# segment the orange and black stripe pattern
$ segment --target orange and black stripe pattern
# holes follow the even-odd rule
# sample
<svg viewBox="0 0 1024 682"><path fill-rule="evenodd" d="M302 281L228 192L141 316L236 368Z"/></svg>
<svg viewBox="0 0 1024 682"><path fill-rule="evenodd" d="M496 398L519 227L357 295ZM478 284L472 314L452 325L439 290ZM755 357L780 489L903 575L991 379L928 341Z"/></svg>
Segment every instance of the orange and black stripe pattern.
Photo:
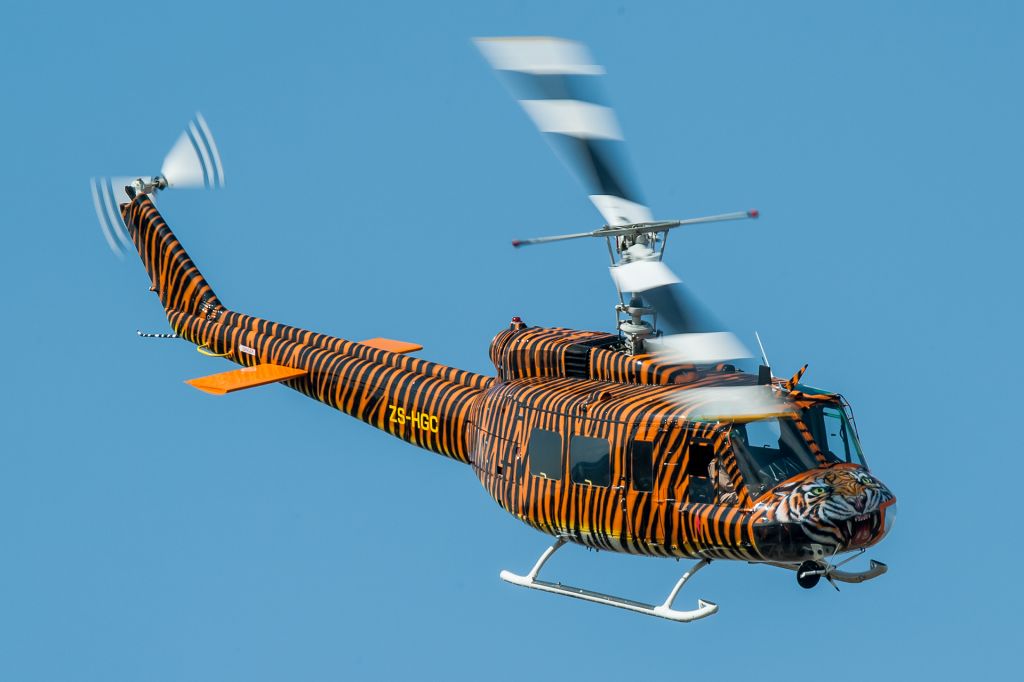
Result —
<svg viewBox="0 0 1024 682"><path fill-rule="evenodd" d="M626 385L584 380L527 378L496 385L487 392L473 426L473 463L488 492L506 509L529 524L552 535L567 535L580 543L602 549L663 556L697 556L750 560L758 559L748 507L751 499L744 488L738 487L736 504L688 503L692 455L700 448L721 459L728 477L738 480L737 462L726 447L726 434L715 425L687 422L684 409L668 397L675 387ZM610 445L610 486L574 482L565 468L557 478L533 475L526 453L533 428L562 433L563 464L572 435L606 439ZM629 445L635 441L650 442L652 449L652 483L649 489L641 489L629 468ZM702 459L700 473L707 475L707 462Z"/></svg>
<svg viewBox="0 0 1024 682"><path fill-rule="evenodd" d="M122 207L123 215L174 331L182 338L245 367L268 362L309 371L307 376L285 382L288 386L415 445L466 463L469 459L467 420L475 401L494 379L484 376L229 311L222 306L147 196L142 195ZM412 414L434 417L424 420L404 417Z"/></svg>
<svg viewBox="0 0 1024 682"><path fill-rule="evenodd" d="M753 385L757 378L726 366L703 368L677 365L652 356L630 356L620 351L618 337L598 332L529 328L517 319L492 340L490 352L498 377L490 377L358 343L245 315L223 306L147 196L141 195L122 207L122 214L172 328L182 338L242 366L273 364L306 371L304 376L283 382L288 386L412 444L471 465L489 493L504 509L536 528L595 548L657 556L747 560L791 560L787 552L808 537L783 526L770 492L754 500L743 483L740 467L729 441L728 424L693 422L686 416L701 406L689 387ZM609 446L608 484L574 481L566 464L574 436L605 441ZM542 477L532 470L526 451L534 428L560 435L561 474ZM693 489L712 458L730 485L726 496L716 483L710 496ZM649 448L651 475L644 483L631 470L631 450L638 442ZM797 428L821 467L828 464L807 428L797 419ZM810 404L823 398L798 396ZM794 497L792 509L803 509ZM860 489L844 483L843 490Z"/></svg>
<svg viewBox="0 0 1024 682"><path fill-rule="evenodd" d="M209 314L214 317L223 307L188 255L147 196L143 195L122 207L123 218L152 283L152 288L158 295L165 309L194 314Z"/></svg>

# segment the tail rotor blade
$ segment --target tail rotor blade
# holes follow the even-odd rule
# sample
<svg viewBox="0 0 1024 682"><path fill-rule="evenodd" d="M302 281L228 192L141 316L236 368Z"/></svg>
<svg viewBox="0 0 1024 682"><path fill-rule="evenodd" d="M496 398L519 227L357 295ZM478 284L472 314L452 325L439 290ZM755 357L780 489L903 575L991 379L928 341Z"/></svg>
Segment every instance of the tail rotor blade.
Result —
<svg viewBox="0 0 1024 682"><path fill-rule="evenodd" d="M122 259L125 252L135 251L120 210L121 205L132 201L124 187L132 186L132 196L140 192L146 194L153 200L158 191L167 188L220 188L224 186L224 171L219 151L210 128L201 114L197 112L164 159L160 176L134 176L106 178L91 178L90 185L94 208L104 238L112 252Z"/></svg>
<svg viewBox="0 0 1024 682"><path fill-rule="evenodd" d="M93 178L90 183L94 207L104 237L111 251L120 258L123 258L125 251L133 248L125 225L120 212L120 204L129 201L128 197L123 188L132 181L130 177L109 178Z"/></svg>
<svg viewBox="0 0 1024 682"><path fill-rule="evenodd" d="M224 184L224 173L219 153L211 131L202 115L198 113L188 125L164 160L161 173L170 188L222 188Z"/></svg>
<svg viewBox="0 0 1024 682"><path fill-rule="evenodd" d="M220 155L212 133L201 113L196 112L196 122L200 131L206 140L207 146L214 165L216 187L223 188L225 184L224 173Z"/></svg>

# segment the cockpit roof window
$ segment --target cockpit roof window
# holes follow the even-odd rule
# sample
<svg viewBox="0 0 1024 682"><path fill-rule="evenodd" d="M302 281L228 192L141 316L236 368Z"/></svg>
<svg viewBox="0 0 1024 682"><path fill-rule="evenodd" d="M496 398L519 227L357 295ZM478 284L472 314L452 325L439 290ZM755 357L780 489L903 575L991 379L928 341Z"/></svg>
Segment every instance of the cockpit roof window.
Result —
<svg viewBox="0 0 1024 682"><path fill-rule="evenodd" d="M752 496L756 497L772 487L798 474L817 467L818 462L790 418L773 418L733 424L730 429L730 441L746 485Z"/></svg>

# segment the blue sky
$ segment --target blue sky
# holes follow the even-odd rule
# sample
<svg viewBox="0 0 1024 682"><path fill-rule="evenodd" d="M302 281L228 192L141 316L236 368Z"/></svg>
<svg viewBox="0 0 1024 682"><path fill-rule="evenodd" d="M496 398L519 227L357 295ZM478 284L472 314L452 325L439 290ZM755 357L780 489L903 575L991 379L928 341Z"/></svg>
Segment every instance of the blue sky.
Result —
<svg viewBox="0 0 1024 682"><path fill-rule="evenodd" d="M542 679L726 675L951 678L1009 671L1020 627L1018 465L1020 299L1023 19L1019 3L557 3L525 1L501 3L336 3L320 5L76 4L7 8L1 25L4 161L0 166L5 379L0 405L5 435L0 462L0 678L13 680ZM672 237L668 262L743 337L758 330L780 375L809 362L808 382L843 392L853 401L871 468L900 498L896 529L871 555L889 564L891 573L866 585L801 591L787 571L716 563L687 587L681 605L703 596L723 607L713 619L684 626L513 588L498 580L499 569L526 570L547 542L493 505L468 469L417 450L278 386L217 398L198 393L182 380L228 368L178 341L139 341L134 330L166 331L166 322L137 259L112 257L96 225L88 189L90 176L153 172L192 112L201 109L217 136L228 180L225 191L168 193L160 200L165 216L224 302L235 309L355 339L381 335L423 343L423 357L488 373L487 343L513 314L532 324L608 329L613 298L602 244L574 242L516 252L510 239L597 227L600 218L469 42L474 35L553 34L584 41L607 68L606 93L617 108L637 174L655 214L668 219L758 207L762 220L699 227ZM665 595L684 565L569 548L551 562L551 576L652 601Z"/></svg>

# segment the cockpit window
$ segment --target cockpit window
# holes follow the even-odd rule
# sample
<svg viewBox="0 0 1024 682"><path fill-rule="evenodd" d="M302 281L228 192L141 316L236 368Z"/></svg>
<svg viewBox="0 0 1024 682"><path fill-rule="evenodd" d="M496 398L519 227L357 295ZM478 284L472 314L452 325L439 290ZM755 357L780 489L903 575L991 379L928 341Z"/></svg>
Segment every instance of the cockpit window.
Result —
<svg viewBox="0 0 1024 682"><path fill-rule="evenodd" d="M815 441L824 452L826 459L832 462L848 462L867 467L854 429L844 410L835 405L815 405L805 411L804 418Z"/></svg>
<svg viewBox="0 0 1024 682"><path fill-rule="evenodd" d="M774 418L763 420L733 424L730 431L730 441L746 485L752 496L756 497L768 489L798 474L818 466L816 459L789 418Z"/></svg>

